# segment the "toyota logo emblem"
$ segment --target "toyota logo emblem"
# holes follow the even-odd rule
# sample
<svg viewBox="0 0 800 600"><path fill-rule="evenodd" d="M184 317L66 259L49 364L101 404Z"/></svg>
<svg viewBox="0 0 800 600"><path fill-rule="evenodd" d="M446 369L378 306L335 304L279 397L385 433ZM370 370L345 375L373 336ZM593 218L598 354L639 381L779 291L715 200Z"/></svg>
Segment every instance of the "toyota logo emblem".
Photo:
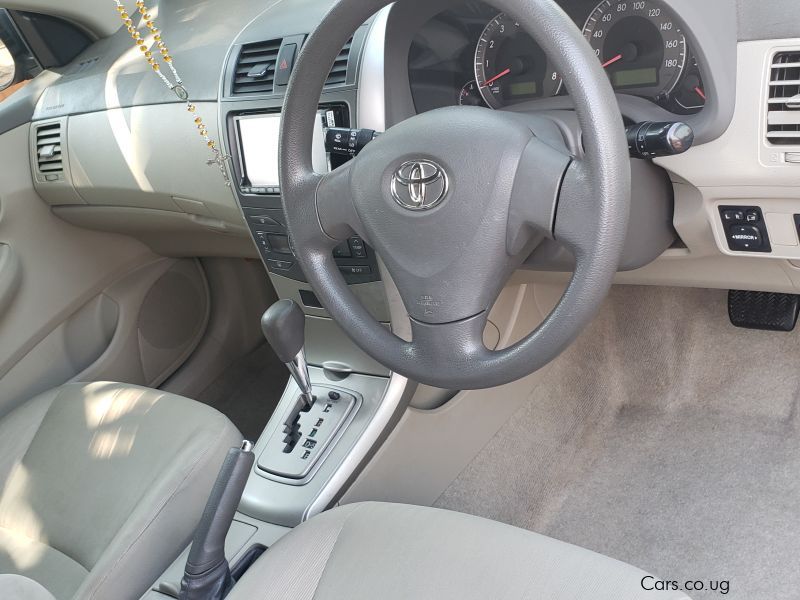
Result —
<svg viewBox="0 0 800 600"><path fill-rule="evenodd" d="M403 163L393 174L391 182L391 192L394 199L399 205L407 209L417 211L430 209L441 203L448 191L448 181L445 171L434 162L425 160L416 160Z"/></svg>

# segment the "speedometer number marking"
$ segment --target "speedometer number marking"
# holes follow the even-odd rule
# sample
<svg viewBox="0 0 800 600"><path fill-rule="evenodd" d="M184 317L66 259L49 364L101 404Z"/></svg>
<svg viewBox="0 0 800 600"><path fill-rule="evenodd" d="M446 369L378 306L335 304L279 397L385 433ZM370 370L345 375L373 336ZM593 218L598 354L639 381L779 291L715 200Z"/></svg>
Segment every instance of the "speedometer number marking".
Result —
<svg viewBox="0 0 800 600"><path fill-rule="evenodd" d="M686 40L672 11L659 0L603 0L596 7L585 23L583 32L608 74L614 88L624 92L654 99L670 94L680 79L686 64Z"/></svg>

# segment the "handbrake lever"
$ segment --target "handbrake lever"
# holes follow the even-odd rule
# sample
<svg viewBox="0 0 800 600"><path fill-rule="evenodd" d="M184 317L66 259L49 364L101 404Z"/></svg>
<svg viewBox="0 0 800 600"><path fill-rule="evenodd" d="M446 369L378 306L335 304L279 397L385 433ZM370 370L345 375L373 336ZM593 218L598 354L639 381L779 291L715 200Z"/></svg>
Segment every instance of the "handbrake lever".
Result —
<svg viewBox="0 0 800 600"><path fill-rule="evenodd" d="M238 506L254 461L251 442L244 440L240 448L231 448L220 470L195 533L185 568L179 594L179 600L220 600L227 595L234 583L224 551L225 540Z"/></svg>

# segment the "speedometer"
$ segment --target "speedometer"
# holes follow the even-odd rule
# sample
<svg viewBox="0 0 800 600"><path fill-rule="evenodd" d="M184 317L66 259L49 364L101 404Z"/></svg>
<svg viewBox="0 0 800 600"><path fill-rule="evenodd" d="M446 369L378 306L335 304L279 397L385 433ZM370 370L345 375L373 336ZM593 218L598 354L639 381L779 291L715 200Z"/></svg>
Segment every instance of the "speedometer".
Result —
<svg viewBox="0 0 800 600"><path fill-rule="evenodd" d="M657 100L671 93L680 79L686 63L686 39L672 10L659 0L603 0L594 10L584 26L583 33L592 46L607 72L613 87L620 91Z"/></svg>

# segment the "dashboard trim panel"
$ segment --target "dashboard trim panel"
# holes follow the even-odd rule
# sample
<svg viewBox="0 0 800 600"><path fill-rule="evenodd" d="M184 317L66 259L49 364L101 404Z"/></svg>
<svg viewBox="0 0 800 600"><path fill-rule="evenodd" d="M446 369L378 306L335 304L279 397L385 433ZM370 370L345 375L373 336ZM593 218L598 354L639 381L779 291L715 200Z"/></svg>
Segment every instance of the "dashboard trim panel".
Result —
<svg viewBox="0 0 800 600"><path fill-rule="evenodd" d="M709 100L705 108L696 115L676 115L646 100L625 94L616 94L623 115L633 121L651 121L684 120L695 129L697 143L704 143L722 135L730 122L734 106L733 97L736 78L735 62L737 35L735 0L708 0L702 3L691 0L662 0L676 15L689 45L695 54ZM444 11L462 5L454 0L408 0L395 5L391 15L387 37L387 86L392 86L386 93L390 97L389 114L391 122L397 122L415 114L417 110L407 84L409 75L407 62L399 64L398 55L407 56L414 36L432 18ZM572 103L568 97L555 97L535 100L514 106L513 110L572 109Z"/></svg>

